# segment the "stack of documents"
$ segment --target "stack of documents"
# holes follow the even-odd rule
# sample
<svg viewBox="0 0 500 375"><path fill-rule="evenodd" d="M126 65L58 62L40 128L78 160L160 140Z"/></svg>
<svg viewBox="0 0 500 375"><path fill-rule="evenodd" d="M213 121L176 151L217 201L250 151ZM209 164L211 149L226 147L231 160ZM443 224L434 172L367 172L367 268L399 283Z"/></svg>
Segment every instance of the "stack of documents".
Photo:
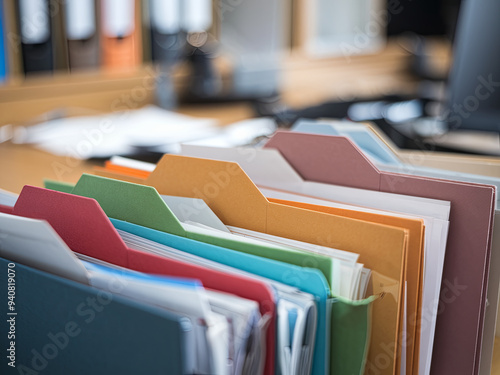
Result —
<svg viewBox="0 0 500 375"><path fill-rule="evenodd" d="M142 373L133 356L122 357L133 350L148 360L147 372L171 374L388 374L486 374L490 373L500 278L499 236L495 235L496 191L500 179L407 165L366 124L301 121L294 132L277 132L263 148L221 148L185 144L179 155L165 155L156 166L115 156L93 175L83 174L75 185L47 180L44 188L25 186L18 197L0 191L0 258L19 269L23 319L19 321L16 366L32 364L32 345L43 355L44 340L69 321L79 322L80 336L69 343L76 348L47 361L51 374L78 373L81 363L88 363L87 373ZM38 285L54 287L50 301L59 307L56 315L35 291ZM66 296L72 295L98 302L91 309ZM89 336L96 334L100 345L92 346Z"/></svg>

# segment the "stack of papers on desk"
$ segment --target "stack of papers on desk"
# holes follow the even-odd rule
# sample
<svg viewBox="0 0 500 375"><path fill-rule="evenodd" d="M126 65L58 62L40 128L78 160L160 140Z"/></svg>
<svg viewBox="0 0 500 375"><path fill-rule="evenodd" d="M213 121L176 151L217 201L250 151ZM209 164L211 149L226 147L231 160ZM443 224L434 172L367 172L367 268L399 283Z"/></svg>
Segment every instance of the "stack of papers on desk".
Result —
<svg viewBox="0 0 500 375"><path fill-rule="evenodd" d="M173 365L167 370L158 350L149 365L153 373L206 374L413 374L456 374L485 375L490 372L492 341L500 280L500 258L493 249L498 248L496 191L500 183L496 178L414 167L410 172L380 139L354 126L310 123L304 123L299 130L339 134L343 136L289 132L277 132L263 148L220 148L185 144L178 155L166 155L155 165L115 157L92 175L82 175L75 185L47 180L45 189L25 186L19 197L0 193L0 254L6 262L15 262L32 283L57 284L57 293L105 293L114 297L101 317L130 323L131 317L155 317L156 324L171 333L166 342L151 334ZM47 320L52 330L65 315L72 316L73 306L59 302L61 314L53 318L43 306L39 315L27 310L25 327L38 339ZM51 362L55 373L63 373L79 357L75 354L62 354ZM104 351L110 360L108 372L132 373L121 367L119 356L109 349ZM110 324L109 341L122 348L123 334ZM98 362L97 353L83 340L79 348ZM116 291L114 279L126 286ZM18 360L30 360L23 350ZM123 318L114 311L127 311Z"/></svg>
<svg viewBox="0 0 500 375"><path fill-rule="evenodd" d="M146 151L160 153L178 153L181 143L201 144L215 146L231 147L250 144L255 138L272 134L276 128L275 121L267 118L246 120L229 126L221 127L214 119L194 117L172 112L153 106L146 106L140 109L123 111L103 115L60 118L52 119L35 125L16 128L12 135L12 142L19 144L32 144L36 147L55 155L66 156L76 159L101 158L108 158L114 155L131 155Z"/></svg>

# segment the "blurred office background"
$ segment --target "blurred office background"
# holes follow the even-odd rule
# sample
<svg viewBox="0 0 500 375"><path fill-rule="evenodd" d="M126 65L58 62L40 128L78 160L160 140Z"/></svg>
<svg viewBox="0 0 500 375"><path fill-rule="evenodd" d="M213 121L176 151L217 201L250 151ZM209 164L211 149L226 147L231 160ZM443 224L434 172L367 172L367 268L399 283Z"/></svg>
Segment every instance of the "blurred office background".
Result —
<svg viewBox="0 0 500 375"><path fill-rule="evenodd" d="M495 3L485 0L432 0L97 0L0 0L0 120L2 141L13 141L12 126L25 126L52 119L133 110L153 105L163 109L215 120L219 126L251 118L264 117L273 119L277 126L289 127L300 118L336 118L375 122L399 147L455 151L457 142L446 136L451 130L486 131L491 139L497 131L498 96L493 95L487 104L494 114L486 121L490 125L474 127L467 116L462 116L460 127L450 124L450 86L467 94L471 88L451 85L453 58L460 50L457 39L463 44L469 32L480 15L466 16L473 13L464 3ZM499 34L491 21L491 28L481 25L492 34ZM499 153L494 141L487 153ZM490 51L491 61L498 56ZM17 143L24 142L17 133ZM479 152L463 148L462 152Z"/></svg>

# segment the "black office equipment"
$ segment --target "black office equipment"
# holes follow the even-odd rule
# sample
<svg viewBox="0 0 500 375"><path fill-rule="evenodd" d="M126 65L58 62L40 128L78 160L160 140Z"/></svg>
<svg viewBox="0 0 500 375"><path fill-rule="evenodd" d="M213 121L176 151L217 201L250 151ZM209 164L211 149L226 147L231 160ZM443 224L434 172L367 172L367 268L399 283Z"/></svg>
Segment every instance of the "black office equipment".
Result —
<svg viewBox="0 0 500 375"><path fill-rule="evenodd" d="M21 46L24 72L27 74L34 72L45 71L52 71L54 66L52 33L49 0L19 0L18 5L18 11L21 40Z"/></svg>

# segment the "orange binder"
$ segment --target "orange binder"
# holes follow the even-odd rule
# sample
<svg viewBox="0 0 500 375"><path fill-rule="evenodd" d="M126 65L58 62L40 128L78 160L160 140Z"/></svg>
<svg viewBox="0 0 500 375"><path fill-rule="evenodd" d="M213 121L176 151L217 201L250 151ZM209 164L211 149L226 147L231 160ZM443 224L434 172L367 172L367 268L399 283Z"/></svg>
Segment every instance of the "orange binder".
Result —
<svg viewBox="0 0 500 375"><path fill-rule="evenodd" d="M116 70L117 69L121 70L133 68L139 65L142 59L142 51L141 28L139 25L140 4L138 0L101 0L102 23L100 43L101 45L102 64L104 68Z"/></svg>

